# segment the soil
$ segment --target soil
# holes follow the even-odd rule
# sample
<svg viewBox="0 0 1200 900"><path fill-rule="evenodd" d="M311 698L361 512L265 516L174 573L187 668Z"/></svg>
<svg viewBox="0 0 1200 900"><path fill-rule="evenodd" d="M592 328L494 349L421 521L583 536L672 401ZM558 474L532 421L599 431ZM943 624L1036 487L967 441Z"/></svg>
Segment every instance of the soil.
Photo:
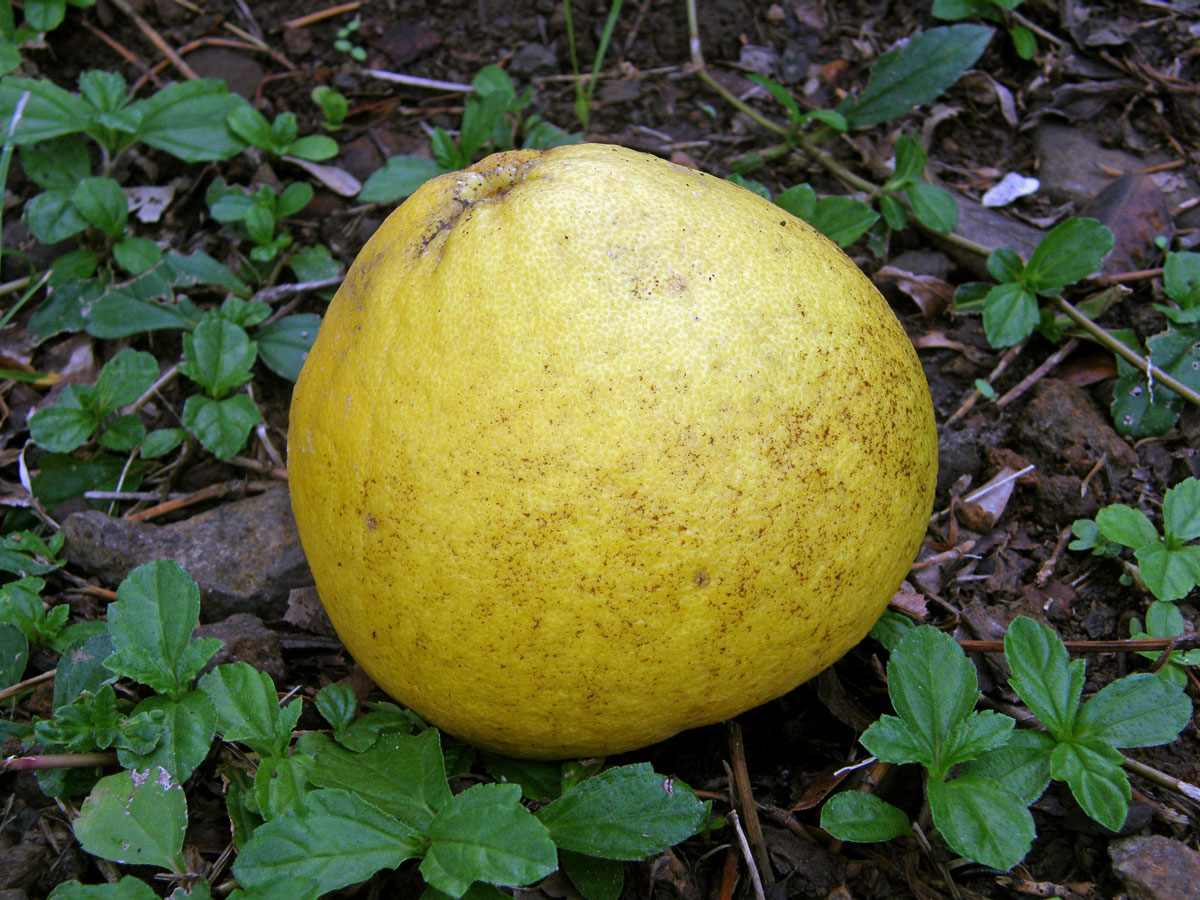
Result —
<svg viewBox="0 0 1200 900"><path fill-rule="evenodd" d="M1199 472L1197 410L1190 408L1166 436L1134 442L1116 434L1109 411L1117 371L1111 353L1080 340L1039 371L1066 344L1035 336L1013 353L990 348L977 316L955 315L947 303L956 286L980 279L982 256L911 227L894 235L882 256L860 242L848 250L882 289L918 347L934 399L942 439L937 512L900 609L966 640L997 640L1018 614L1050 623L1065 640L1120 640L1150 603L1146 591L1120 584L1120 564L1066 549L1071 522L1115 501L1140 506L1156 520L1165 489ZM974 70L934 102L907 116L827 143L834 158L861 176L881 183L898 134L921 135L931 158L930 174L962 197L978 241L1017 247L1069 214L1097 214L1115 230L1119 249L1109 283L1124 286L1101 322L1146 337L1163 329L1161 277L1162 254L1152 237L1173 233L1176 250L1197 244L1200 141L1195 3L1121 3L1027 4L1020 9L1042 31L1035 60L1023 61L1000 28ZM459 127L463 94L371 78L364 68L466 84L483 65L500 64L533 96L526 112L577 131L570 49L562 7L556 0L388 0L289 28L288 21L317 11L293 3L101 3L74 9L41 49L27 50L25 75L44 75L67 87L87 68L118 70L143 93L179 76L146 35L153 31L201 76L224 77L268 116L294 111L304 135L322 130L310 89L327 83L351 103L334 164L364 182L392 154L430 155L430 130ZM1109 856L1122 837L1155 835L1195 848L1200 806L1167 787L1135 776L1130 817L1119 836L1091 822L1057 783L1033 808L1039 835L1030 856L1011 873L995 873L912 838L876 845L839 844L818 828L818 806L834 787L861 787L869 771L878 793L914 813L921 806L918 773L907 767L834 773L866 758L857 735L888 707L881 647L869 639L819 679L726 725L702 729L617 761L648 761L706 793L721 814L730 809L730 764L748 773L769 862L766 896L848 898L1193 896L1184 882L1148 895ZM715 0L698 4L703 55L713 77L769 118L784 114L746 75L756 69L787 85L808 108L827 107L865 85L872 63L899 40L937 24L924 4L790 0L774 3ZM773 147L778 139L703 83L692 64L685 3L642 0L623 5L593 104L587 139L619 143L727 176L735 159ZM48 802L26 776L0 775L0 895L5 900L40 896L70 877L93 883L114 876L72 842L68 807ZM235 266L243 246L207 217L203 191L216 175L238 185L301 179L301 170L246 154L220 165L188 166L154 153L133 158L123 184L179 184L164 229L178 250L202 249ZM627 868L626 898L754 896L731 830ZM259 609L282 649L277 681L310 696L324 683L363 677L318 623ZM324 244L345 267L389 211L319 187L313 203L292 221L296 246ZM63 334L35 347L24 310L0 335L6 361L88 380L123 344ZM238 466L193 453L172 473L171 490L187 492L284 476L259 437ZM230 842L219 781L203 767L188 787L196 865L209 868ZM0 453L5 496L18 498L25 417L45 395L10 381L0 388L6 416ZM802 182L830 195L850 190L828 167L794 150L750 172L774 193ZM1200 783L1200 730L1194 720L1173 745L1129 751L1134 758L1189 784ZM37 190L13 166L5 199L4 247L22 249L40 267L62 250L37 247L17 221L17 209ZM272 446L285 447L290 383L264 372L254 382ZM68 600L78 615L96 614L85 586L106 584L96 570L76 563L49 578L48 601ZM601 0L576 0L571 5L580 66L590 67L610 4ZM1042 177L1042 190L997 212L974 202L1009 172ZM1088 653L1087 694L1147 663L1133 653ZM1000 656L977 653L986 703L1012 710ZM342 892L347 897L417 896L411 873L401 871ZM967 503L969 492L1004 473L1021 473L1006 499ZM132 339L168 367L180 357L177 337ZM339 31L357 14L362 24L350 39L367 51L362 65L334 45ZM989 379L999 395L1031 379L1012 400L970 399L977 379ZM295 312L322 312L324 297L310 292L284 301ZM571 896L569 886L553 878L521 897ZM230 500L212 500L155 520L177 521ZM4 257L4 280L28 273L16 257ZM1192 631L1200 620L1187 599L1178 605ZM54 667L53 656L42 654L26 675ZM1073 296L1080 299L1107 286L1092 282ZM1200 698L1200 682L1190 674L1188 694Z"/></svg>

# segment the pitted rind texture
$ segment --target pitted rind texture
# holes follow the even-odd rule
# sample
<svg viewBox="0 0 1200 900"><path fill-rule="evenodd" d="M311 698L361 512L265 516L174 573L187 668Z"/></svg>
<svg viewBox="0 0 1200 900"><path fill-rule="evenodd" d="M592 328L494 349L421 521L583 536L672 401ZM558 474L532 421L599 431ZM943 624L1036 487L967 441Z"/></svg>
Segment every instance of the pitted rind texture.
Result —
<svg viewBox="0 0 1200 900"><path fill-rule="evenodd" d="M577 145L501 154L429 182L389 217L361 252L331 306L295 390L288 438L295 519L322 599L345 645L381 687L445 730L483 747L523 757L593 756L642 747L690 727L720 721L788 691L832 663L866 634L904 577L924 534L935 483L936 437L929 393L914 349L880 294L837 247L776 206L726 181L619 147Z"/></svg>

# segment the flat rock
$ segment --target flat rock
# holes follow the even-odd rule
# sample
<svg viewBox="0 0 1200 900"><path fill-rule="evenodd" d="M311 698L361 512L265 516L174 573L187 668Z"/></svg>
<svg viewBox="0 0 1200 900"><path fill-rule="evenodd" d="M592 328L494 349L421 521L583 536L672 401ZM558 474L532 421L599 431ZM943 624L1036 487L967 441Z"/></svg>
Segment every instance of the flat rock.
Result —
<svg viewBox="0 0 1200 900"><path fill-rule="evenodd" d="M200 588L202 621L218 621L237 613L251 613L267 620L282 616L291 589L312 584L312 578L302 551L291 510L287 488L279 486L254 497L227 503L182 521L160 526L114 518L94 510L71 514L64 523L66 557L74 565L99 576L105 583L116 587L135 567L156 559L173 559L189 572Z"/></svg>
<svg viewBox="0 0 1200 900"><path fill-rule="evenodd" d="M248 613L237 613L219 622L199 626L195 633L197 637L218 638L223 642L223 647L214 655L206 666L206 670L227 663L244 662L269 675L278 686L286 677L279 636L265 625L259 617Z"/></svg>
<svg viewBox="0 0 1200 900"><path fill-rule="evenodd" d="M1100 194L1114 179L1113 171L1125 174L1138 172L1149 163L1125 151L1102 147L1096 139L1080 129L1054 121L1044 121L1036 128L1035 139L1039 162L1038 175L1042 182L1042 189L1050 199L1056 202L1072 201L1083 203Z"/></svg>
<svg viewBox="0 0 1200 900"><path fill-rule="evenodd" d="M1109 847L1114 872L1124 884L1131 900L1200 900L1200 854L1183 843L1161 836L1135 836L1112 842Z"/></svg>

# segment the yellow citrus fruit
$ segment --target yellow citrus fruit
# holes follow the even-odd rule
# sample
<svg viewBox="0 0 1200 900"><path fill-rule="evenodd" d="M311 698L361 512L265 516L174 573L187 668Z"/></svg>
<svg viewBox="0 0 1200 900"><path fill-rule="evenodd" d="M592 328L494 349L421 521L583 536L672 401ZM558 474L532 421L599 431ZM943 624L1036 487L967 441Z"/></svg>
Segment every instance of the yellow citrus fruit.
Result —
<svg viewBox="0 0 1200 900"><path fill-rule="evenodd" d="M601 755L645 746L687 728L719 721L785 693L835 661L866 634L904 578L924 533L935 487L936 439L930 395L914 349L881 295L837 246L772 203L729 182L618 146L586 145L502 153L427 183L390 216L361 251L330 308L294 391L289 435L291 502L321 599L347 648L380 687L443 729L482 747L531 759Z"/></svg>

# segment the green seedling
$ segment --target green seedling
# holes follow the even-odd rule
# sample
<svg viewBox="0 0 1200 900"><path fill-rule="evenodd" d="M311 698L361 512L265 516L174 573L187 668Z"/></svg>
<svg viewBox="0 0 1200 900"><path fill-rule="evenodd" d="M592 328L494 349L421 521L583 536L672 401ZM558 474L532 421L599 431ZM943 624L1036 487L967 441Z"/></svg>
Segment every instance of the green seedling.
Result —
<svg viewBox="0 0 1200 900"><path fill-rule="evenodd" d="M65 534L58 532L48 539L44 539L32 531L13 531L0 538L0 571L15 575L19 578L45 575L60 568L65 562L58 557L65 542Z"/></svg>
<svg viewBox="0 0 1200 900"><path fill-rule="evenodd" d="M893 176L883 185L879 199L880 209L888 226L894 230L902 230L908 224L908 212L899 198L902 194L916 218L924 225L934 231L948 234L956 226L958 219L956 202L949 192L924 180L924 173L928 160L927 154L918 141L908 136L901 136L897 141L895 151L896 164Z"/></svg>
<svg viewBox="0 0 1200 900"><path fill-rule="evenodd" d="M896 764L918 763L926 770L926 804L935 827L952 850L983 865L1008 870L1027 854L1036 832L1028 808L1054 779L1065 782L1086 814L1113 831L1125 823L1131 792L1119 748L1151 746L1174 740L1191 719L1191 702L1176 685L1144 672L1117 679L1081 706L1085 662L1069 660L1065 646L1049 628L1019 616L1005 635L1005 655L1012 673L1009 683L1047 731L1014 731L1014 719L994 712L974 710L980 696L977 672L955 640L927 625L911 629L898 643L887 664L889 694L898 716L883 716L862 735L861 742L877 759ZM822 810L821 826L841 840L884 841L909 832L908 814L871 793L843 792L830 799Z"/></svg>
<svg viewBox="0 0 1200 900"><path fill-rule="evenodd" d="M1094 519L1076 520L1071 527L1076 539L1068 546L1074 550L1091 550L1094 555L1114 557L1125 547L1133 550L1141 580L1159 601L1174 601L1187 596L1200 581L1200 545L1190 543L1200 536L1200 480L1189 478L1167 490L1162 505L1163 529L1162 535L1144 513L1125 504L1113 504L1099 511Z"/></svg>
<svg viewBox="0 0 1200 900"><path fill-rule="evenodd" d="M182 414L183 425L196 436L203 446L220 459L229 459L242 448L252 429L263 420L249 393L232 391L252 378L251 368L257 358L258 346L249 338L244 326L261 322L270 313L265 304L251 304L231 298L219 311L206 313L194 330L183 335L184 362L180 366L180 371L199 385L205 393L189 397L185 402Z"/></svg>
<svg viewBox="0 0 1200 900"><path fill-rule="evenodd" d="M224 664L196 679L221 642L191 637L199 615L199 590L177 563L159 560L137 569L121 584L102 630L72 645L59 662L52 717L5 723L3 731L48 754L115 752L123 771L102 777L97 767L54 768L59 757L29 757L5 763L35 769L44 790L59 798L88 793L72 829L84 851L112 862L161 870L161 876L189 883L192 897L209 895L210 885L188 867L186 782L207 756L215 738L244 748L221 764L228 788L225 799L234 829L236 898L308 900L411 860L433 896L493 898L504 896L492 886L530 885L561 868L587 900L610 900L622 892L624 860L643 859L695 834L707 823L709 812L686 785L654 772L647 763L621 766L535 763L482 754L478 763L494 779L454 792L450 779L470 770L475 751L443 737L416 716L390 703L371 704L363 714L350 688L333 684L317 693L316 707L333 732L294 734L302 703L297 698L281 706L272 678L244 663ZM129 874L116 885L59 884L51 898L157 897L147 884ZM7 633L0 624L0 649Z"/></svg>
<svg viewBox="0 0 1200 900"><path fill-rule="evenodd" d="M329 131L335 131L340 128L348 113L349 107L346 97L334 89L327 86L322 85L312 89L311 98L321 109L324 120L321 126Z"/></svg>
<svg viewBox="0 0 1200 900"><path fill-rule="evenodd" d="M937 18L950 21L956 21L974 16L1002 25L1008 34L1018 55L1023 59L1028 60L1032 59L1036 51L1036 38L1031 30L1024 25L1013 21L1012 13L1024 0L934 0L931 12Z"/></svg>
<svg viewBox="0 0 1200 900"><path fill-rule="evenodd" d="M774 203L788 212L806 221L827 237L844 247L853 243L879 221L880 216L867 204L849 197L835 196L819 198L811 186L805 184L791 187L772 199ZM771 191L764 185L753 179L734 173L729 180L772 201Z"/></svg>
<svg viewBox="0 0 1200 900"><path fill-rule="evenodd" d="M360 18L356 17L344 26L338 29L333 47L340 52L348 54L353 59L358 62L365 62L367 55L365 49L352 42L351 38L355 36L362 24Z"/></svg>
<svg viewBox="0 0 1200 900"><path fill-rule="evenodd" d="M1147 609L1145 629L1139 619L1133 619L1130 624L1130 635L1135 638L1173 638L1185 634L1186 628L1182 614L1174 602L1156 601ZM1158 675L1183 689L1188 681L1187 667L1200 665L1200 648L1186 651L1170 651L1165 663L1158 671ZM1140 656L1158 662L1161 652L1141 651Z"/></svg>
<svg viewBox="0 0 1200 900"><path fill-rule="evenodd" d="M1152 368L1169 374L1190 388L1200 389L1200 253L1188 252L1167 253L1163 275L1163 291L1171 303L1154 305L1169 321L1168 329L1149 338L1145 343ZM1118 357L1118 378L1113 390L1112 417L1119 433L1138 439L1162 434L1174 427L1182 412L1183 400L1173 391L1159 385ZM1136 344L1134 337L1129 334L1128 342Z"/></svg>
<svg viewBox="0 0 1200 900"><path fill-rule="evenodd" d="M483 153L511 149L515 147L542 149L580 141L580 135L568 135L536 115L523 118L520 113L531 101L532 93L528 88L519 97L509 75L497 66L485 66L473 80L474 94L468 98L458 139L442 128L435 128L431 138L434 159L407 155L389 158L383 167L369 178L357 198L362 202L393 203L409 195L431 178L467 167Z"/></svg>
<svg viewBox="0 0 1200 900"><path fill-rule="evenodd" d="M988 271L999 284L971 283L961 285L956 294L956 306L961 311L982 310L985 335L992 347L1007 347L1022 341L1037 329L1055 340L1061 333L1061 326L1051 311L1039 309L1038 297L1056 297L1068 286L1082 280L1096 271L1113 246L1113 234L1107 227L1092 219L1071 218L1059 224L1042 239L1026 264L1012 249L1002 248L992 252L987 261Z"/></svg>
<svg viewBox="0 0 1200 900"><path fill-rule="evenodd" d="M234 108L247 104L241 97L229 93L224 82L208 79L170 84L148 98L134 101L129 94L123 77L117 73L92 70L79 75L79 94L71 93L46 80L8 76L0 79L0 120L10 120L24 92L30 95L14 138L16 145L35 144L69 136L91 138L102 152L102 175L109 175L119 156L139 142L164 151L186 162L227 160L246 146L224 127L226 118Z"/></svg>
<svg viewBox="0 0 1200 900"><path fill-rule="evenodd" d="M0 75L9 73L21 63L20 51L24 47L31 46L41 41L46 33L56 29L64 21L67 7L84 8L95 6L95 0L27 0L24 4L24 19L20 26L16 25L11 2L0 3Z"/></svg>
<svg viewBox="0 0 1200 900"><path fill-rule="evenodd" d="M278 114L270 124L258 109L245 103L231 110L226 119L229 129L240 139L276 157L290 156L315 162L325 160L336 156L339 148L335 140L323 135L300 136L297 118L292 112Z"/></svg>
<svg viewBox="0 0 1200 900"><path fill-rule="evenodd" d="M213 218L224 224L238 226L238 230L255 243L249 254L255 262L266 263L274 260L279 253L291 246L293 239L286 230L277 230L282 220L294 215L308 205L314 194L313 188L305 182L291 183L278 193L265 184L252 194L240 188L227 186L219 179L211 184L206 194L206 200Z"/></svg>
<svg viewBox="0 0 1200 900"><path fill-rule="evenodd" d="M601 35L599 44L589 77L584 79L581 75L575 37L571 0L563 0L563 8L567 32L567 38L573 74L575 75L575 95L574 112L584 131L589 127L592 102L600 71L624 0L612 0Z"/></svg>
<svg viewBox="0 0 1200 900"><path fill-rule="evenodd" d="M159 375L158 366L154 357L147 353L126 349L114 356L103 368L95 385L68 384L61 393L56 404L39 410L29 418L30 438L39 446L54 453L70 453L88 442L99 431L98 443L107 449L124 452L134 449L147 438L145 427L136 415L114 416L120 408L131 403L151 388Z"/></svg>

